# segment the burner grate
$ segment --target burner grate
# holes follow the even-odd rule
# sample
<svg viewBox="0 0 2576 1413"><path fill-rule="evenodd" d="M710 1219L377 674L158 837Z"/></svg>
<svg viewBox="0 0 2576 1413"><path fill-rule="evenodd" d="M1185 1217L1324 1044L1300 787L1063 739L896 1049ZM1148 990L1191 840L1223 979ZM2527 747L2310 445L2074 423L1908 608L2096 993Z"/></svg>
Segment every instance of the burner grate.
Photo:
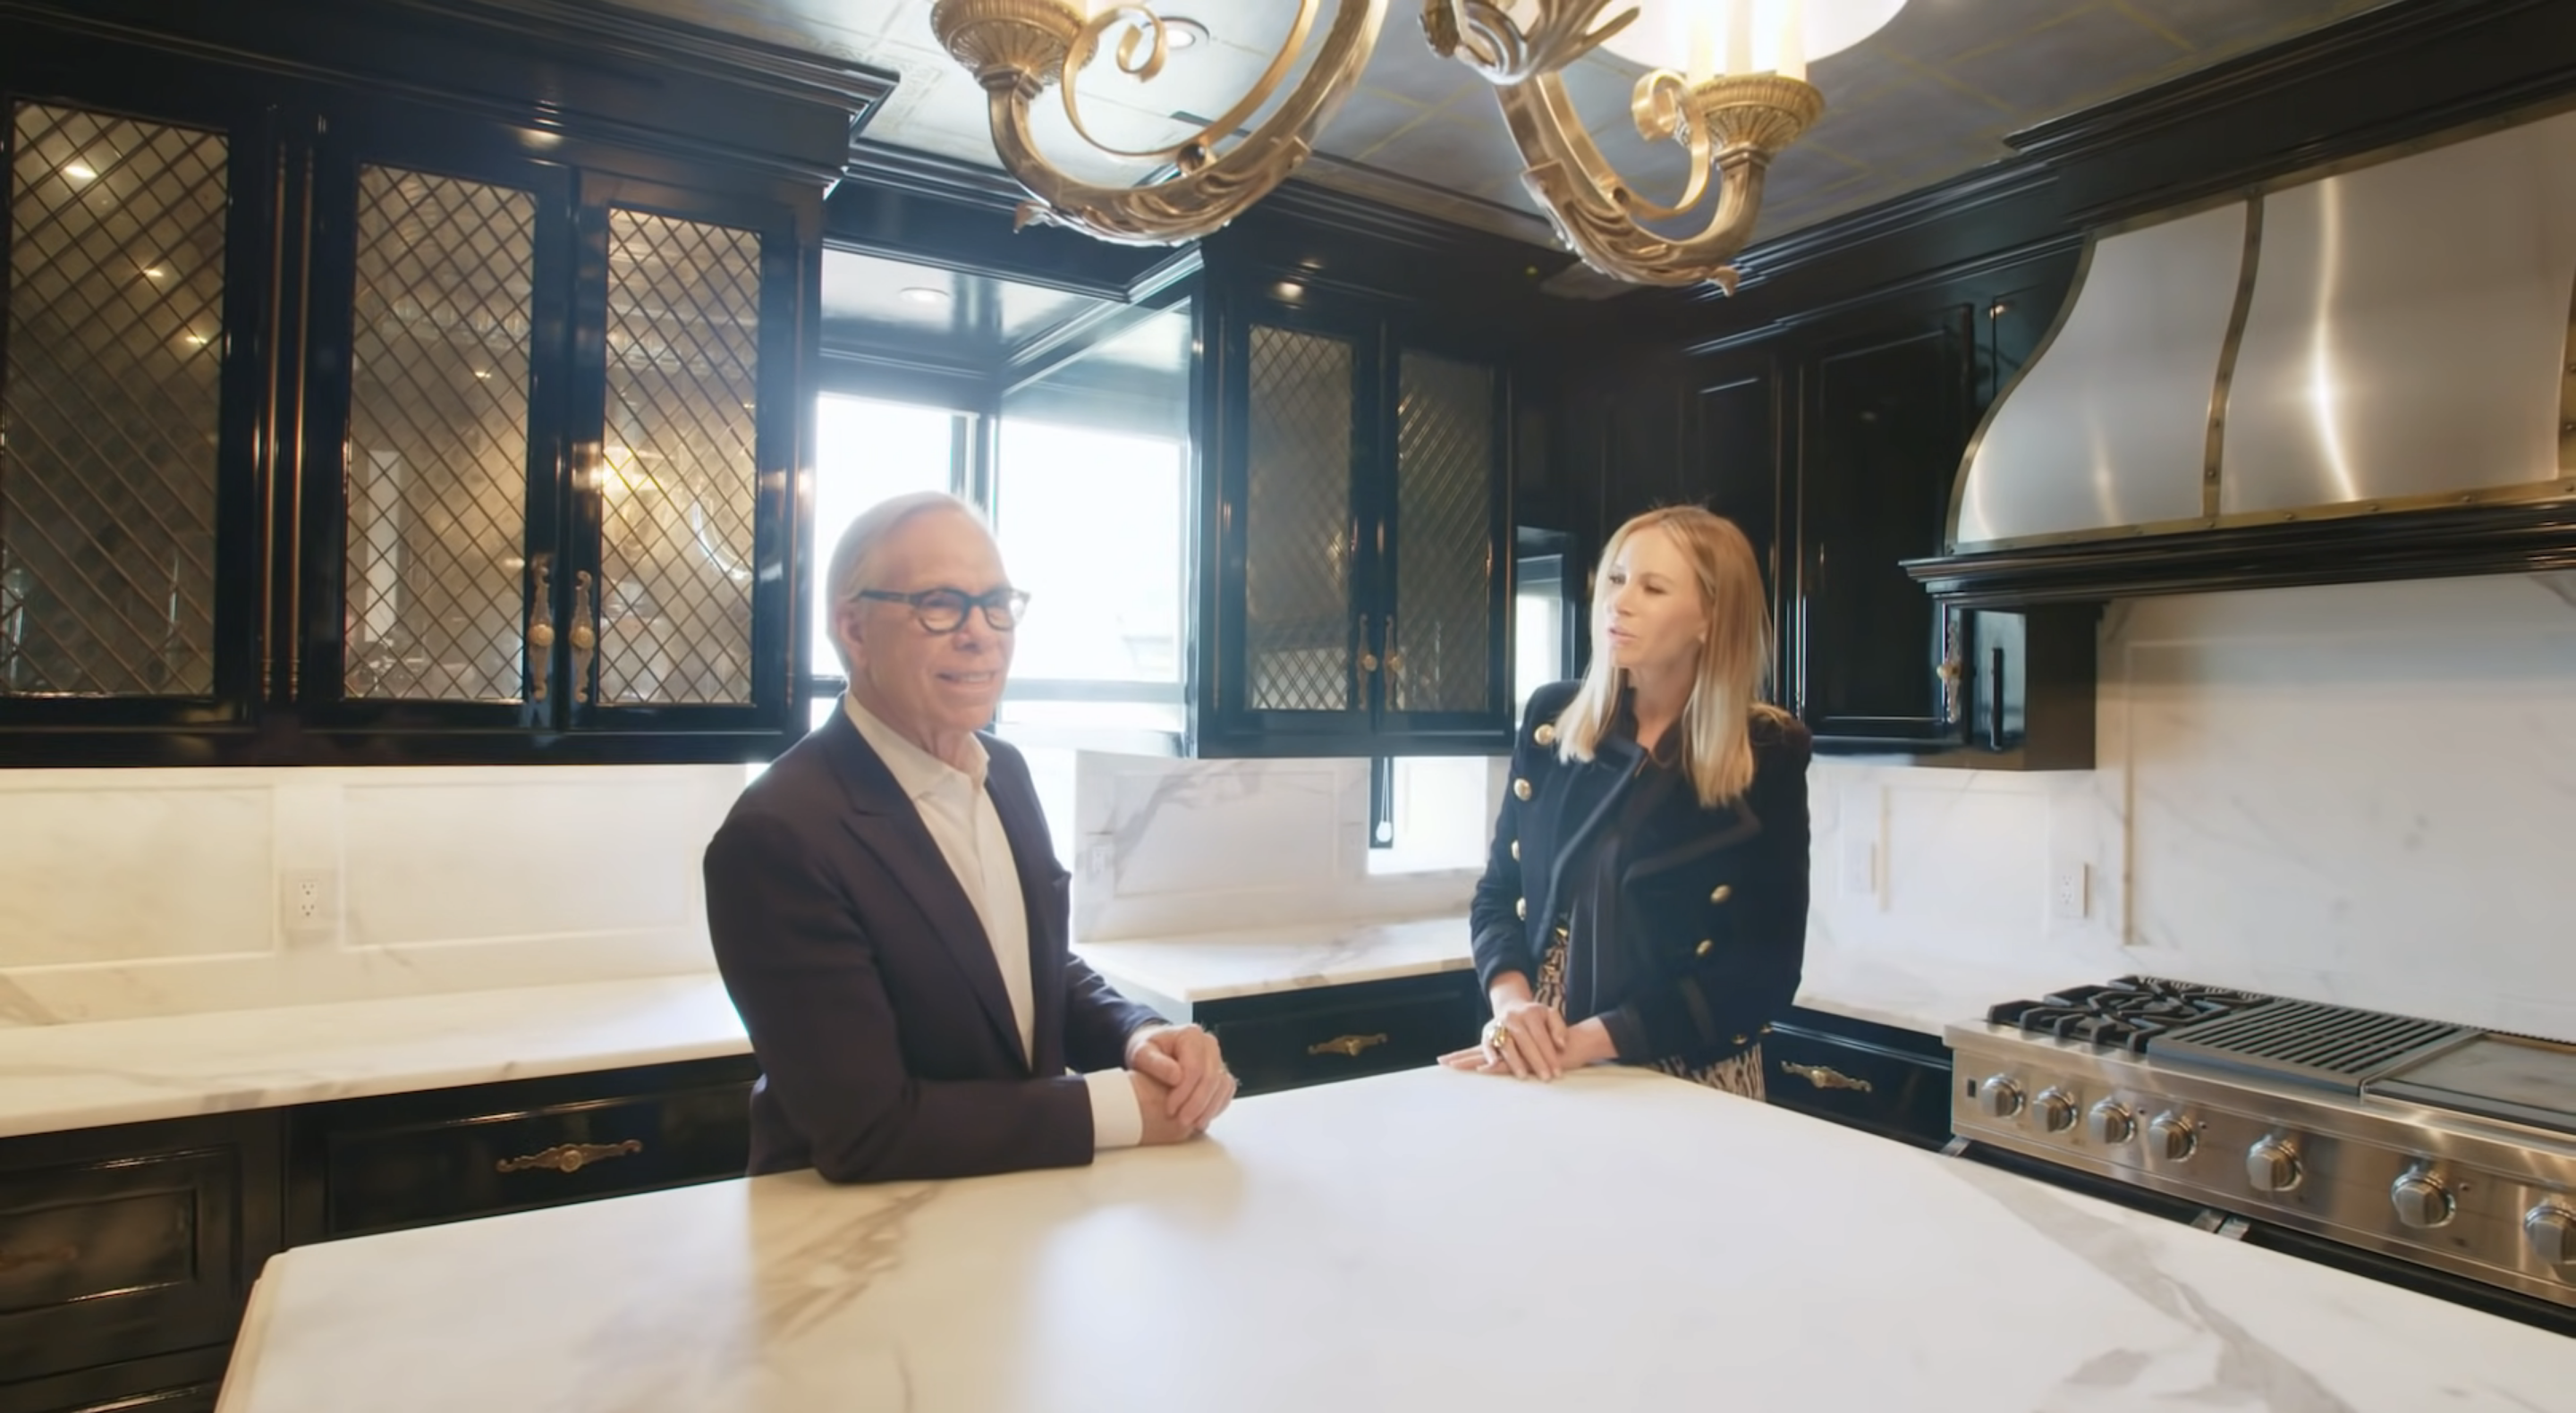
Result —
<svg viewBox="0 0 2576 1413"><path fill-rule="evenodd" d="M2156 1037L2266 1002L2271 998L2216 987L2144 976L2125 976L2107 984L2067 988L2034 1000L2011 1001L1989 1009L1988 1020L2029 1033L2142 1054Z"/></svg>
<svg viewBox="0 0 2576 1413"><path fill-rule="evenodd" d="M2312 1002L2277 1000L2196 1024L2154 1038L2149 1050L2157 1059L2226 1069L2358 1094L2362 1082L2470 1038L2477 1033L2459 1026Z"/></svg>

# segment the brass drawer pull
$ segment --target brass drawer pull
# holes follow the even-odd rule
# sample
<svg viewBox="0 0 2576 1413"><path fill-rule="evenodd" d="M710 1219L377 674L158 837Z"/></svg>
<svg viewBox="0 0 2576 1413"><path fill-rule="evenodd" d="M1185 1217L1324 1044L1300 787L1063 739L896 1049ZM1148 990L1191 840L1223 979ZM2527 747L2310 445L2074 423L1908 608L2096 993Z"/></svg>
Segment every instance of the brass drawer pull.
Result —
<svg viewBox="0 0 2576 1413"><path fill-rule="evenodd" d="M1784 1074L1806 1079L1810 1084L1819 1089L1847 1089L1862 1093L1874 1092L1870 1081L1846 1075L1830 1067L1813 1065L1801 1065L1783 1060L1779 1067Z"/></svg>
<svg viewBox="0 0 2576 1413"><path fill-rule="evenodd" d="M0 1275L26 1267L56 1264L68 1265L77 1261L80 1253L78 1248L66 1245L17 1253L0 1250Z"/></svg>
<svg viewBox="0 0 2576 1413"><path fill-rule="evenodd" d="M1345 1035L1309 1046L1306 1052L1311 1055L1339 1054L1348 1057L1356 1057L1364 1050L1386 1043L1388 1037L1384 1032L1367 1035Z"/></svg>
<svg viewBox="0 0 2576 1413"><path fill-rule="evenodd" d="M535 1154L499 1160L495 1165L496 1172L505 1174L534 1169L548 1169L567 1174L576 1172L590 1164L642 1152L644 1146L639 1140L629 1139L615 1144L561 1144Z"/></svg>

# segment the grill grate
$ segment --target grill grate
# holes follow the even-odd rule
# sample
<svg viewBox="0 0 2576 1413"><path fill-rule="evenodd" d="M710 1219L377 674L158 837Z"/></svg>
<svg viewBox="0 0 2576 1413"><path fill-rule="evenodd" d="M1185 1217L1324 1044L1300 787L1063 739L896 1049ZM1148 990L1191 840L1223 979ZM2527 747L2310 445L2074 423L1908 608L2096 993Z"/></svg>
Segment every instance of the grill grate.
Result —
<svg viewBox="0 0 2576 1413"><path fill-rule="evenodd" d="M2358 1094L2363 1082L2475 1036L2476 1032L2449 1024L2310 1002L2275 1000L2266 1004L2183 1028L2149 1041L2149 1054L2160 1060L2196 1064Z"/></svg>

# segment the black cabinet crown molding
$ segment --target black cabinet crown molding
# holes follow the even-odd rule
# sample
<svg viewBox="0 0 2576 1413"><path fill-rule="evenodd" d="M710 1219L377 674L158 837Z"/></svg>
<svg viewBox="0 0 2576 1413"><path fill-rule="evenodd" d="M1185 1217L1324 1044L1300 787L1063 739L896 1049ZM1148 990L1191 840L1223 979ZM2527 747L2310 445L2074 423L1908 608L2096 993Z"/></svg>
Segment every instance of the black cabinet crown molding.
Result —
<svg viewBox="0 0 2576 1413"><path fill-rule="evenodd" d="M549 137L726 162L751 175L827 188L845 173L852 137L894 89L898 75L881 69L618 8L558 0L269 0L246 4L172 6L145 0L0 0L0 33L22 26L93 44L110 43L279 80L420 102ZM28 70L5 75L13 88L43 91L54 65L41 57Z"/></svg>

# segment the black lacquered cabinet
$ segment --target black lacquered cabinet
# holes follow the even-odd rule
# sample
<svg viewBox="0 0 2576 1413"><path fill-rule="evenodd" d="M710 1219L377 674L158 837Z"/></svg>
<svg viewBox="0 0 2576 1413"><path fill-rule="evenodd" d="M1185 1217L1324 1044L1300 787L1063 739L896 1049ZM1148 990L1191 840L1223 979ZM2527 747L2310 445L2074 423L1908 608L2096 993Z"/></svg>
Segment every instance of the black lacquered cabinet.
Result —
<svg viewBox="0 0 2576 1413"><path fill-rule="evenodd" d="M157 1122L0 1140L0 1411L19 1413L111 1404L170 1408L210 1406L214 1386L259 1268L280 1246L280 1116L271 1111Z"/></svg>
<svg viewBox="0 0 2576 1413"><path fill-rule="evenodd" d="M1500 362L1437 340L1370 300L1284 284L1264 293L1217 286L1204 303L1202 585L1193 741L1198 755L1430 754L1500 750L1511 729L1508 649L1512 375Z"/></svg>
<svg viewBox="0 0 2576 1413"><path fill-rule="evenodd" d="M1439 1055L1474 1044L1488 1011L1472 971L1458 971L1200 1003L1190 1008L1189 1019L1209 1029L1222 1045L1227 1064L1246 1095L1375 1075L1435 1063Z"/></svg>
<svg viewBox="0 0 2576 1413"><path fill-rule="evenodd" d="M769 756L801 733L794 612L802 565L794 484L809 457L822 194L841 169L852 125L891 85L885 76L639 16L614 20L551 3L508 14L471 6L358 3L171 11L113 0L105 6L0 6L0 89L11 125L6 356L0 386L11 430L0 468L0 762L54 764L748 759Z"/></svg>
<svg viewBox="0 0 2576 1413"><path fill-rule="evenodd" d="M1950 1056L1938 1037L1817 1011L1794 1008L1789 1017L1774 1023L1762 1041L1768 1102L1922 1147L1937 1148L1949 1141Z"/></svg>
<svg viewBox="0 0 2576 1413"><path fill-rule="evenodd" d="M614 1071L300 1106L288 1115L287 1240L295 1244L516 1211L742 1175L748 1164L748 1091L759 1067L748 1055Z"/></svg>

